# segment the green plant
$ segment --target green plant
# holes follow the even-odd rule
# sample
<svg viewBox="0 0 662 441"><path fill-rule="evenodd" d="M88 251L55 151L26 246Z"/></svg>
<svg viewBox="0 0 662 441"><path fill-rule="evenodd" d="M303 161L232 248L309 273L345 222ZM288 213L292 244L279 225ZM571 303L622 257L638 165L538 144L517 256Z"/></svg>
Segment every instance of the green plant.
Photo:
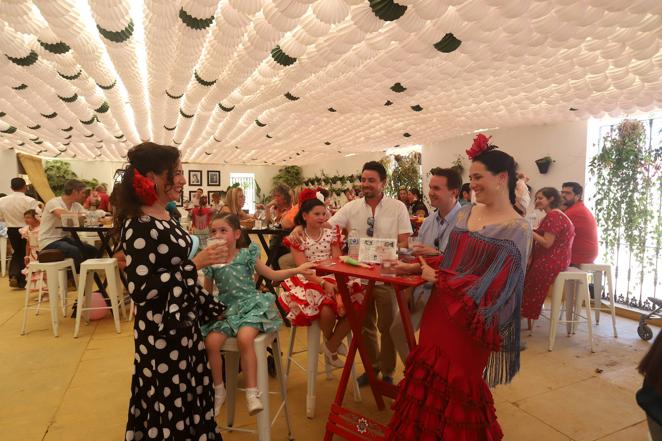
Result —
<svg viewBox="0 0 662 441"><path fill-rule="evenodd" d="M408 189L415 188L421 190L422 185L421 166L421 154L418 152L412 152L407 155L394 155L386 157L379 161L385 166L387 173L387 184L384 192L389 196L396 197L399 189L404 188Z"/></svg>
<svg viewBox="0 0 662 441"><path fill-rule="evenodd" d="M275 187L278 183L283 183L287 185L291 188L295 188L302 185L304 182L304 180L301 167L297 166L286 166L279 169L278 173L273 177L272 182Z"/></svg>
<svg viewBox="0 0 662 441"><path fill-rule="evenodd" d="M604 147L601 152L592 158L588 168L595 181L596 193L594 198L596 218L600 228L600 239L610 256L618 255L621 245L625 245L642 264L642 272L651 262L645 258L647 242L659 243L662 220L659 216L655 218L658 202L651 199L654 192L662 190L662 180L660 176L662 168L662 148L646 148L646 130L642 122L635 120L624 120L617 127L616 131L607 135L604 139Z"/></svg>
<svg viewBox="0 0 662 441"><path fill-rule="evenodd" d="M266 193L262 195L262 190L259 184L255 180L255 193L256 203L259 204L265 205L269 203L270 199L270 194Z"/></svg>
<svg viewBox="0 0 662 441"><path fill-rule="evenodd" d="M461 155L457 155L456 159L455 160L451 162L451 166L450 168L455 170L461 176L463 175L464 171L464 166L463 161Z"/></svg>
<svg viewBox="0 0 662 441"><path fill-rule="evenodd" d="M79 179L89 188L94 188L99 185L99 181L95 178L91 179L92 180L78 178L77 174L71 169L71 165L69 162L61 160L51 160L46 162L44 169L49 185L56 196L58 196L62 194L65 182L72 179Z"/></svg>

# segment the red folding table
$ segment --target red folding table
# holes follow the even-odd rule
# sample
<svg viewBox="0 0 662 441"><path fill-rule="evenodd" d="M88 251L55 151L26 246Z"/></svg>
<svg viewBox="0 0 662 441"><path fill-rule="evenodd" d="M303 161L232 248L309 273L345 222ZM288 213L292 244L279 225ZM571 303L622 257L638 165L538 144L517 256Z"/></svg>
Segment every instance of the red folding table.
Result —
<svg viewBox="0 0 662 441"><path fill-rule="evenodd" d="M319 263L315 268L318 275L334 274L337 282L338 289L346 306L352 304L347 285L349 277L364 279L368 281L363 307L359 311L347 306L347 315L353 335L335 398L332 404L326 426L324 441L330 441L335 434L352 441L376 441L384 438L384 426L342 406L344 397L357 350L358 350L363 364L377 405L380 410L385 410L384 396L395 398L397 393L397 387L377 379L362 339L362 328L368 306L372 298L372 291L376 281L392 285L394 288L409 348L413 349L416 344L415 337L408 308L403 295L403 289L416 287L426 282L419 276L391 276L381 274L379 265L369 268L351 266L336 259Z"/></svg>

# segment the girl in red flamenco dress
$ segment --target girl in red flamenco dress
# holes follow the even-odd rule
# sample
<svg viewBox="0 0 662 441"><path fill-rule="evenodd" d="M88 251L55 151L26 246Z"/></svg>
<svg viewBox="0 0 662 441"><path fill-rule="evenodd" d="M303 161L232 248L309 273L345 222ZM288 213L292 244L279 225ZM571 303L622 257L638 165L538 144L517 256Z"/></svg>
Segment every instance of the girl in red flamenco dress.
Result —
<svg viewBox="0 0 662 441"><path fill-rule="evenodd" d="M394 413L387 430L387 440L430 441L495 441L504 438L497 420L490 386L510 382L519 369L520 312L526 265L531 241L531 226L512 208L515 201L516 165L513 158L488 143L489 138L481 134L467 152L472 162L470 170L471 188L476 196L477 204L465 206L459 211L440 268L424 267L423 278L437 283L422 318L419 343L407 359L405 377L399 385L399 394L393 406Z"/></svg>
<svg viewBox="0 0 662 441"><path fill-rule="evenodd" d="M287 313L287 317L294 326L310 326L313 321L318 320L325 342L321 348L330 364L337 367L344 367L344 362L338 355L347 355L347 350L342 341L351 329L346 317L346 308L338 292L334 275L320 277L298 275L281 282L283 289L277 300ZM295 245L286 238L283 243L291 248L294 261L297 266L305 262L316 262L338 257L341 253L342 238L338 227L331 229L322 227L327 220L326 207L322 198L318 199L316 191L307 189L300 195L301 207L295 219L295 224L303 226L303 240ZM353 303L352 307L362 304L364 299L364 290L359 281L351 281L348 286Z"/></svg>

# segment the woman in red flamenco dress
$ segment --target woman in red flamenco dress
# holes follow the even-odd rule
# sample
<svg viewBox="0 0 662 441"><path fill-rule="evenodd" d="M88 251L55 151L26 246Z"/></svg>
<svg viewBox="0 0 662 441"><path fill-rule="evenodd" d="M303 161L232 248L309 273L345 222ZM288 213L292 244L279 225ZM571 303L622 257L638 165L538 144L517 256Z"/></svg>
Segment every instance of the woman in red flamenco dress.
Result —
<svg viewBox="0 0 662 441"><path fill-rule="evenodd" d="M407 359L405 377L399 385L399 394L393 406L394 414L388 426L386 439L414 441L495 441L504 438L497 420L493 400L488 386L510 382L519 369L520 309L527 260L531 239L531 227L513 208L515 200L516 164L512 157L489 144L489 139L482 134L477 136L471 149L467 151L472 163L470 170L471 189L475 192L477 204L464 207L459 211L439 270L424 266L423 278L437 283L422 318L419 343Z"/></svg>

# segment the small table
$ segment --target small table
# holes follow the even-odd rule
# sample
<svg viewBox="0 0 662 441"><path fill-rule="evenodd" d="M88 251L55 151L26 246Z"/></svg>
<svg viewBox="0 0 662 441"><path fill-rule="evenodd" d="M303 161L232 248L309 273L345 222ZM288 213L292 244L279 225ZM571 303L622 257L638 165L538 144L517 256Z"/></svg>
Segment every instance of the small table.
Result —
<svg viewBox="0 0 662 441"><path fill-rule="evenodd" d="M98 249L96 258L102 258L105 251L111 258L113 254L111 243L111 233L114 227L100 226L64 226L60 227L62 231L69 232L75 240L81 244L85 243L80 238L78 234L80 232L94 232L98 234L102 244L101 248Z"/></svg>
<svg viewBox="0 0 662 441"><path fill-rule="evenodd" d="M402 289L415 287L426 283L419 275L405 276L391 276L381 274L379 265L369 268L365 268L348 265L337 259L319 263L315 268L318 275L334 274L337 282L338 289L346 306L352 304L347 284L350 277L363 279L368 281L364 304L360 311L347 307L347 315L353 335L335 398L332 404L326 426L324 441L330 441L335 434L352 441L373 441L384 437L384 426L348 409L341 407L344 397L357 349L364 366L377 405L380 410L386 409L383 396L395 398L397 394L397 386L389 384L377 379L362 338L362 328L367 309L372 297L372 293L375 282L383 282L394 287L407 342L411 350L417 345L408 307L402 293Z"/></svg>

